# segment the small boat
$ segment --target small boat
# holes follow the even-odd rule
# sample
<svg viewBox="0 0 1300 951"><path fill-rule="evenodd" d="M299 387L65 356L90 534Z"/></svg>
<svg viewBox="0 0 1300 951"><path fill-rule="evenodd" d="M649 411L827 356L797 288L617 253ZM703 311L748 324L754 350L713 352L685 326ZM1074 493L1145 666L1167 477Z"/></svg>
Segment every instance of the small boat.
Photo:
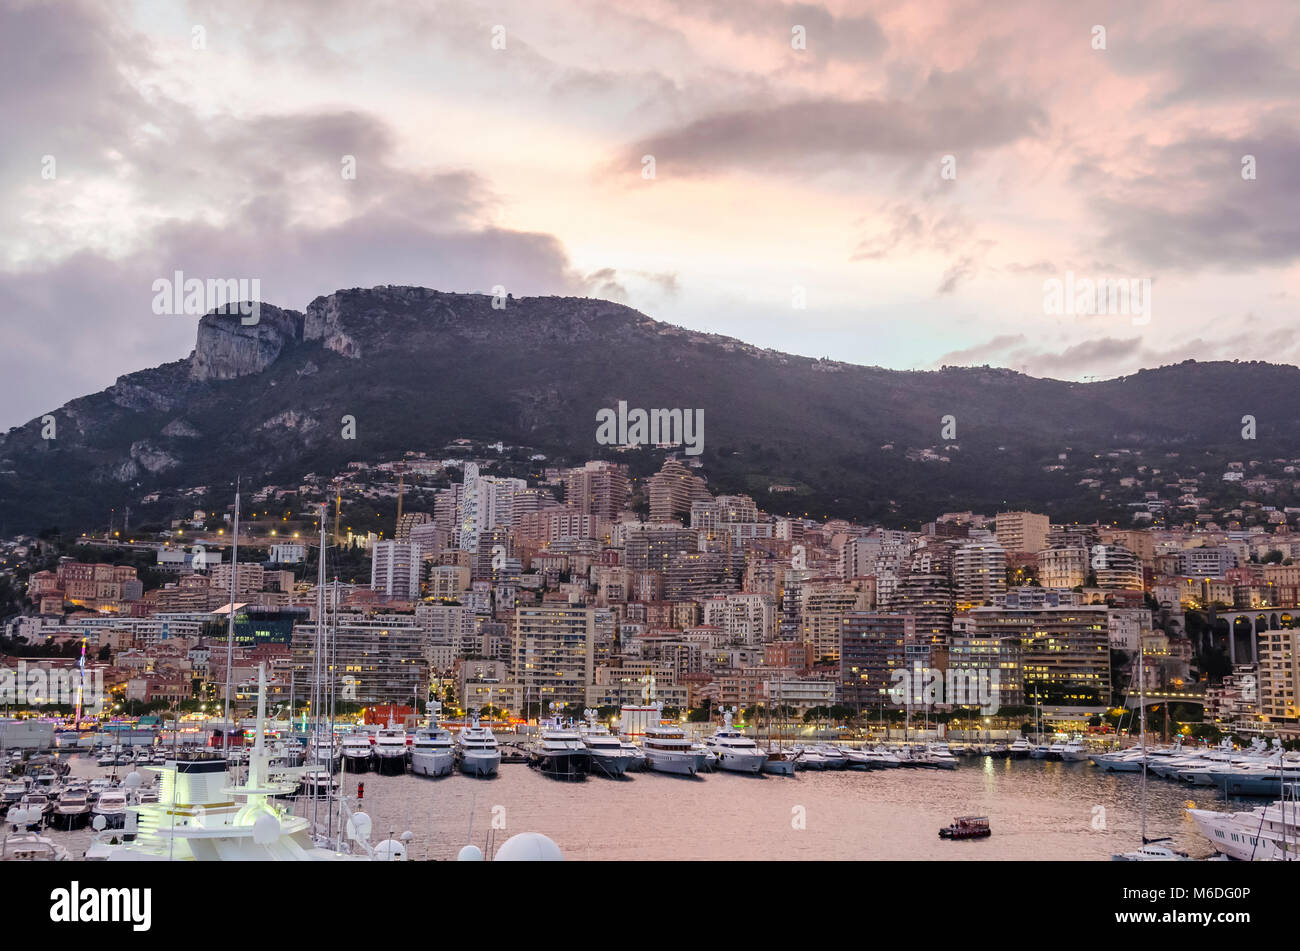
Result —
<svg viewBox="0 0 1300 951"><path fill-rule="evenodd" d="M1188 853L1175 850L1168 845L1160 844L1172 840L1166 839L1148 840L1137 850L1112 855L1112 861L1183 861L1190 860Z"/></svg>
<svg viewBox="0 0 1300 951"><path fill-rule="evenodd" d="M78 827L88 819L91 807L89 799L89 792L87 788L78 786L64 789L54 810L53 822L61 828L72 829Z"/></svg>
<svg viewBox="0 0 1300 951"><path fill-rule="evenodd" d="M763 773L787 776L791 776L795 773L797 753L792 750L782 749L777 747L767 750L767 760L763 766Z"/></svg>
<svg viewBox="0 0 1300 951"><path fill-rule="evenodd" d="M103 816L108 827L118 828L124 825L128 800L125 791L118 789L105 789L100 794L92 810L94 816Z"/></svg>
<svg viewBox="0 0 1300 951"><path fill-rule="evenodd" d="M4 837L0 842L0 861L64 861L69 859L69 852L49 838L32 832L18 832Z"/></svg>
<svg viewBox="0 0 1300 951"><path fill-rule="evenodd" d="M952 824L939 830L939 837L956 840L965 839L983 838L991 835L991 830L988 818L984 816L958 816Z"/></svg>

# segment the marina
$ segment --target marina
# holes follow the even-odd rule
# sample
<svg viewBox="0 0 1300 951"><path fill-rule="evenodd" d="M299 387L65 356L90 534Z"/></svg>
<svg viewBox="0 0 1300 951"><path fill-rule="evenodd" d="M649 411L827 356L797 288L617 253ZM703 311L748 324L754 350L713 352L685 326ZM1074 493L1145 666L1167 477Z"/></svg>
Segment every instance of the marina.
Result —
<svg viewBox="0 0 1300 951"><path fill-rule="evenodd" d="M455 740L441 728L416 730L406 766L357 774L319 766L265 797L304 822L324 807L329 784L356 810L364 809L379 839L401 843L409 858L451 860L469 843L488 854L514 831L541 832L573 859L1039 859L1057 856L1103 860L1141 840L1140 773L1103 768L1085 760L1016 758L963 746L952 750L934 742L906 747L813 743L795 746L791 775L701 766L704 746L679 727L649 729L644 767L630 749L623 770L594 766L614 735L581 728L555 730L540 748L587 755L586 782L563 782L550 770L501 759L502 748L535 749L527 738L500 743L486 726L470 724ZM78 860L96 848L95 815L103 816L109 837L123 828L128 810L149 809L170 770L101 767L92 750L57 753L58 779L47 794L25 793L43 816L29 827L51 847L35 846L6 820L7 858L65 855ZM1217 788L1173 780L1147 784L1146 834L1196 859L1222 852L1237 858L1276 859L1284 844L1295 855L1295 805L1226 797ZM958 813L986 818L996 834L957 850L934 835ZM428 771L417 772L415 741L437 738ZM1263 819L1268 846L1244 846L1242 837ZM248 785L250 766L231 769L231 785ZM947 752L951 768L932 763L941 749ZM11 775L4 789L28 785ZM311 786L318 782L320 799L311 799ZM1151 748L1152 758L1173 752ZM6 808L21 807L21 795ZM661 769L650 766L658 752Z"/></svg>

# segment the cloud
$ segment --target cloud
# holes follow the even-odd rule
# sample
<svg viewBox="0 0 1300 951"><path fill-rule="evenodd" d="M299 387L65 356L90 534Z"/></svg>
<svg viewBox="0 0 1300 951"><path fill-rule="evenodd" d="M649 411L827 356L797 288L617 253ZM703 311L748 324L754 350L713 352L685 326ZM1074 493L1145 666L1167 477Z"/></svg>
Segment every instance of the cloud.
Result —
<svg viewBox="0 0 1300 951"><path fill-rule="evenodd" d="M643 154L655 155L660 176L716 174L730 168L771 169L817 167L867 156L916 159L961 149L973 151L1005 145L1030 133L1044 117L1036 105L1023 99L980 93L973 88L960 89L962 78L936 71L913 99L814 99L777 104L760 104L705 116L639 141L626 150L619 167L634 164Z"/></svg>

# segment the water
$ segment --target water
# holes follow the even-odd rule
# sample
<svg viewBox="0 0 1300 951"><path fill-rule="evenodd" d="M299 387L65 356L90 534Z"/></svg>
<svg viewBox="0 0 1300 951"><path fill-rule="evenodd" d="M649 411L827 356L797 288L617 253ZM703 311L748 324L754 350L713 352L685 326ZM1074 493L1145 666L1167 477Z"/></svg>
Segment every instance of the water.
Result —
<svg viewBox="0 0 1300 951"><path fill-rule="evenodd" d="M559 782L521 764L503 764L496 779L470 779L458 773L436 780L411 775L343 774L343 789L352 802L359 781L366 786L362 809L373 819L372 842L411 831L408 853L412 859L452 859L467 842L486 850L489 832L498 846L517 831L544 832L573 860L773 859L778 860L1109 859L1112 853L1136 849L1140 843L1140 774L1105 772L1088 763L966 759L954 770L806 771L792 777L750 776L719 772L691 779L643 771L617 781L596 777L575 783ZM1151 777L1148 782L1148 837L1171 836L1177 847L1197 857L1213 851L1182 811L1187 806L1233 811L1248 809L1253 801L1216 798L1213 792ZM954 842L938 839L938 829L960 814L988 815L994 833L990 839ZM92 833L80 831L52 835L80 857ZM86 757L74 757L74 775L106 775ZM299 814L310 814L310 803L298 803Z"/></svg>

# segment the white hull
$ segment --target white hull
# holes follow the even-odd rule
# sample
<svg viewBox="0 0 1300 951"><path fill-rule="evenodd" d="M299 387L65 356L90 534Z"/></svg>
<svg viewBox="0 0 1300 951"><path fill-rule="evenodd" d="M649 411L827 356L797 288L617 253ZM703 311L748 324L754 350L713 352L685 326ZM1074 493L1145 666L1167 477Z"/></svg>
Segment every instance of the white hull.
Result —
<svg viewBox="0 0 1300 951"><path fill-rule="evenodd" d="M650 769L654 771L680 775L696 775L699 770L699 759L696 754L689 752L672 752L651 750L647 749L646 754L647 763Z"/></svg>
<svg viewBox="0 0 1300 951"><path fill-rule="evenodd" d="M767 754L762 751L737 750L722 748L715 750L718 760L718 765L720 769L728 771L751 774L758 774L762 772L764 765L767 761Z"/></svg>
<svg viewBox="0 0 1300 951"><path fill-rule="evenodd" d="M454 764L454 752L449 750L413 750L411 758L411 770L412 774L436 777L452 774Z"/></svg>

